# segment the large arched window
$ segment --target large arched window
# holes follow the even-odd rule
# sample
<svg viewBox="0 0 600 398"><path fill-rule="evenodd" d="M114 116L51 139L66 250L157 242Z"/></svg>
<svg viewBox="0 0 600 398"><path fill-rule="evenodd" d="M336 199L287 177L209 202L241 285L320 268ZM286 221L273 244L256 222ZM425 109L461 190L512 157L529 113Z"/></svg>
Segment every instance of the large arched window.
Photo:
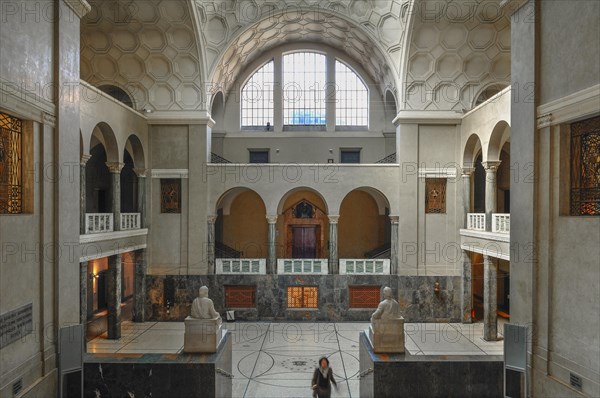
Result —
<svg viewBox="0 0 600 398"><path fill-rule="evenodd" d="M255 72L242 89L241 96L242 107L241 108L241 120L242 126L255 127L273 125L274 119L273 89L274 67L274 62L270 61Z"/></svg>
<svg viewBox="0 0 600 398"><path fill-rule="evenodd" d="M345 63L335 58L334 54L306 51L295 51L278 55L253 73L241 90L241 128L270 130L277 125L279 129L288 127L295 130L303 125L318 130L333 127L338 130L351 129L367 129L369 125L369 91L363 79ZM328 90L327 87L335 87L335 90Z"/></svg>
<svg viewBox="0 0 600 398"><path fill-rule="evenodd" d="M336 100L336 126L368 126L368 91L365 85L358 75L346 65L337 59L335 64Z"/></svg>
<svg viewBox="0 0 600 398"><path fill-rule="evenodd" d="M310 52L298 52L283 55L283 125L326 125L326 118L325 89L327 80L326 55Z"/></svg>

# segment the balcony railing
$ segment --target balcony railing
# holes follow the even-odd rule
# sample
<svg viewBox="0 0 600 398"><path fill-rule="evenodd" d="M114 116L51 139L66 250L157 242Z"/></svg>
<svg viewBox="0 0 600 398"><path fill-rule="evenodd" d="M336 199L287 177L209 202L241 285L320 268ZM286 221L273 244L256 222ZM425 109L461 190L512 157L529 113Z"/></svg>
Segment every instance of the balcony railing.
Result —
<svg viewBox="0 0 600 398"><path fill-rule="evenodd" d="M216 258L215 261L217 274L266 274L266 259L250 259L228 258Z"/></svg>
<svg viewBox="0 0 600 398"><path fill-rule="evenodd" d="M510 213L494 213L492 221L492 232L499 233L510 233Z"/></svg>
<svg viewBox="0 0 600 398"><path fill-rule="evenodd" d="M390 274L390 259L340 259L339 262L340 265L339 272L341 274Z"/></svg>
<svg viewBox="0 0 600 398"><path fill-rule="evenodd" d="M128 230L139 229L141 224L140 223L141 220L140 213L121 213L120 218L120 230Z"/></svg>
<svg viewBox="0 0 600 398"><path fill-rule="evenodd" d="M486 227L486 214L484 213L468 213L467 216L467 228L468 230L472 230L485 231Z"/></svg>
<svg viewBox="0 0 600 398"><path fill-rule="evenodd" d="M109 232L113 231L113 213L86 213L86 217L85 228L86 234Z"/></svg>
<svg viewBox="0 0 600 398"><path fill-rule="evenodd" d="M328 274L328 259L277 259L277 274Z"/></svg>

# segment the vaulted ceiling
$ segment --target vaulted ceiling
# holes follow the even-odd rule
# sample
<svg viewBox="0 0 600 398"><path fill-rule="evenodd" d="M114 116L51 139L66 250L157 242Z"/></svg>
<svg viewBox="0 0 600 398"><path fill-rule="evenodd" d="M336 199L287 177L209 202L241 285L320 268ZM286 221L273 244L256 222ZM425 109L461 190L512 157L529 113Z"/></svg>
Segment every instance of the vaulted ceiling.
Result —
<svg viewBox="0 0 600 398"><path fill-rule="evenodd" d="M188 111L206 109L211 89L229 90L243 68L270 49L287 43L302 42L323 43L342 51L361 65L376 83L395 92L401 109L431 109L458 110L471 107L475 96L486 87L495 83L506 84L510 79L510 29L508 20L500 10L499 0L347 0L276 0L142 0L110 1L92 0L92 12L83 19L81 33L81 78L96 86L109 84L121 87L132 96L136 109L149 108L161 111Z"/></svg>

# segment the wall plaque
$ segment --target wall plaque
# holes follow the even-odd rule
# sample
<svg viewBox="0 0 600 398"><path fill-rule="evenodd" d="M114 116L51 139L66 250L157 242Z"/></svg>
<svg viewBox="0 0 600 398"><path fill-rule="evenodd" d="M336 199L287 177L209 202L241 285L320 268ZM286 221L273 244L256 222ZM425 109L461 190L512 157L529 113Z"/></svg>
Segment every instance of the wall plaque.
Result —
<svg viewBox="0 0 600 398"><path fill-rule="evenodd" d="M0 349L5 347L25 336L31 333L33 329L33 317L32 304L28 304L0 315Z"/></svg>

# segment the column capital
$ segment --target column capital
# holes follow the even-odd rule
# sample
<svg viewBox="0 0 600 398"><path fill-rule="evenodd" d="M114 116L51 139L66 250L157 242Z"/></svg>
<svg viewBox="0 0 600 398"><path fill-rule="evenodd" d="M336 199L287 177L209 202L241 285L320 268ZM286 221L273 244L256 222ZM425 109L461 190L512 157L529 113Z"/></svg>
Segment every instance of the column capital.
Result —
<svg viewBox="0 0 600 398"><path fill-rule="evenodd" d="M216 215L208 215L207 218L207 222L210 224L215 224L216 220L218 216Z"/></svg>
<svg viewBox="0 0 600 398"><path fill-rule="evenodd" d="M118 162L107 162L105 163L108 168L110 173L114 173L116 174L120 173L123 167L124 167L124 163Z"/></svg>
<svg viewBox="0 0 600 398"><path fill-rule="evenodd" d="M486 172L496 172L501 163L501 161L497 160L499 161L488 161L482 162L482 165Z"/></svg>
<svg viewBox="0 0 600 398"><path fill-rule="evenodd" d="M268 222L268 224L275 224L277 221L278 216L276 215L267 215L266 218Z"/></svg>
<svg viewBox="0 0 600 398"><path fill-rule="evenodd" d="M340 216L338 215L328 215L330 225L331 224L337 224L339 220Z"/></svg>
<svg viewBox="0 0 600 398"><path fill-rule="evenodd" d="M461 176L464 178L470 178L473 173L475 169L474 167L462 167L461 172Z"/></svg>
<svg viewBox="0 0 600 398"><path fill-rule="evenodd" d="M390 220L392 224L398 224L399 222L399 216L397 215L389 215Z"/></svg>
<svg viewBox="0 0 600 398"><path fill-rule="evenodd" d="M146 177L147 169L139 168L134 168L133 170L137 177L140 178L144 178Z"/></svg>
<svg viewBox="0 0 600 398"><path fill-rule="evenodd" d="M90 159L91 159L92 155L88 154L82 154L80 158L80 164L81 166L85 166Z"/></svg>

